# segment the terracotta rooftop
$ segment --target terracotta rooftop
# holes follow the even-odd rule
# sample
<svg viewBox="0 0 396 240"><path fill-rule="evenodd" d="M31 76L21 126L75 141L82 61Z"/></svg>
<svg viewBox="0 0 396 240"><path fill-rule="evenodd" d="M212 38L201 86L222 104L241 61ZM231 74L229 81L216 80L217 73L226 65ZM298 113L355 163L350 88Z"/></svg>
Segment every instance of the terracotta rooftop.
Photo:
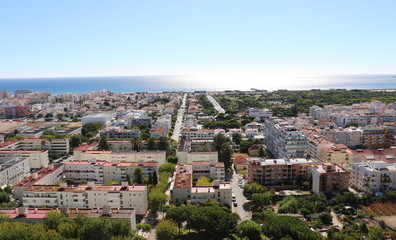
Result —
<svg viewBox="0 0 396 240"><path fill-rule="evenodd" d="M138 192L142 192L148 187L145 185L129 185L126 187L121 186L123 185L107 185L95 184L93 188L87 186L89 185L68 186L64 189L57 185L38 185L32 186L24 191L33 192L56 192L60 191L65 192L74 192L95 191L125 191Z"/></svg>
<svg viewBox="0 0 396 240"><path fill-rule="evenodd" d="M58 170L58 168L54 168L52 169L49 167L42 169L39 171L27 177L17 184L14 186L20 186L29 187L33 185L44 177ZM33 176L37 175L37 177L36 178Z"/></svg>

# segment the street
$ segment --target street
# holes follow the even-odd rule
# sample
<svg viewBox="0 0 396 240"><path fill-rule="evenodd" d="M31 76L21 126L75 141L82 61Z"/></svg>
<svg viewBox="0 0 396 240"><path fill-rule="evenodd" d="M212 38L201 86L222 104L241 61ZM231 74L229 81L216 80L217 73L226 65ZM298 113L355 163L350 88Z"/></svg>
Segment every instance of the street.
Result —
<svg viewBox="0 0 396 240"><path fill-rule="evenodd" d="M183 98L183 101L181 106L179 109L176 122L175 125L172 137L171 138L179 142L180 133L181 127L183 123L183 118L185 111L186 107L186 103L187 95L186 93Z"/></svg>
<svg viewBox="0 0 396 240"><path fill-rule="evenodd" d="M232 212L234 212L238 213L242 221L251 219L251 213L248 208L248 205L247 200L243 195L243 189L239 187L238 182L239 179L242 179L242 175L238 174L234 172L232 176L231 183L232 190L236 197L237 203L237 207L232 206Z"/></svg>

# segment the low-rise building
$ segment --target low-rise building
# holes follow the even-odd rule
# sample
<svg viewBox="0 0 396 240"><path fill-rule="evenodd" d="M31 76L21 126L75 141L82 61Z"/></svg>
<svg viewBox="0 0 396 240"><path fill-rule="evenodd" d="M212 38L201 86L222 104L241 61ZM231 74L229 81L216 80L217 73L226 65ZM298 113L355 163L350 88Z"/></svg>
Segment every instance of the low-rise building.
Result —
<svg viewBox="0 0 396 240"><path fill-rule="evenodd" d="M190 164L196 161L214 162L218 162L218 152L213 149L213 140L201 140L187 141L187 140L181 142L176 152L176 155L178 159L178 162L184 164Z"/></svg>
<svg viewBox="0 0 396 240"><path fill-rule="evenodd" d="M86 145L79 147L74 150L74 160L88 160L93 159L106 161L114 163L125 162L157 162L160 166L166 162L166 152L157 150L135 152L137 151L127 152L116 152L109 150L90 150L90 147Z"/></svg>
<svg viewBox="0 0 396 240"><path fill-rule="evenodd" d="M344 145L342 144L333 144L331 147L322 149L320 150L318 158L321 160L325 162L336 163L336 164L343 163L354 163L353 152Z"/></svg>
<svg viewBox="0 0 396 240"><path fill-rule="evenodd" d="M28 158L15 158L13 159L12 159L0 162L0 187L4 187L8 185L12 186L13 185L17 183L27 176L30 172L30 163Z"/></svg>
<svg viewBox="0 0 396 240"><path fill-rule="evenodd" d="M23 195L23 206L28 207L40 207L44 206L49 207L59 207L63 206L73 208L102 208L106 206L113 208L134 208L136 211L136 215L145 215L148 207L147 190L147 185L130 185L126 182L123 182L122 185L99 185L89 181L87 185L69 186L65 183L61 183L60 186L56 185L34 185L24 190Z"/></svg>
<svg viewBox="0 0 396 240"><path fill-rule="evenodd" d="M209 140L213 140L214 136L218 134L223 134L226 132L222 129L201 129L189 128L185 128L181 131L181 135L185 137L188 140L205 140L203 139Z"/></svg>
<svg viewBox="0 0 396 240"><path fill-rule="evenodd" d="M395 163L389 163L382 161L372 161L368 162L354 163L352 171L351 182L352 187L359 191L370 193L385 192L389 191L396 190L396 167Z"/></svg>
<svg viewBox="0 0 396 240"><path fill-rule="evenodd" d="M54 153L60 155L64 155L68 153L69 153L70 148L69 143L69 139L64 138L66 139L24 139L14 142L11 143L3 147L0 147L0 149L5 150L38 150L36 149L48 150L49 153Z"/></svg>
<svg viewBox="0 0 396 240"><path fill-rule="evenodd" d="M339 166L335 164L329 163L324 163L311 168L312 180L312 191L315 193L335 193L348 190L349 184L349 173Z"/></svg>
<svg viewBox="0 0 396 240"><path fill-rule="evenodd" d="M197 203L211 199L215 200L223 204L231 205L232 197L232 189L230 183L222 182L221 181L224 171L216 167L216 163L213 167L210 163L200 163L195 165L185 164L181 164L177 165L170 188L171 200L173 203L190 201L193 203ZM194 182L201 176L211 177L211 179L215 179L213 186L194 186ZM222 166L217 164L219 168Z"/></svg>
<svg viewBox="0 0 396 240"><path fill-rule="evenodd" d="M135 138L140 136L140 129L125 129L121 127L111 127L101 132L103 133L100 133L108 138Z"/></svg>
<svg viewBox="0 0 396 240"><path fill-rule="evenodd" d="M113 113L96 113L98 114L93 114L82 117L82 124L84 125L88 123L99 122L105 125L108 125L113 118L114 118L115 114Z"/></svg>
<svg viewBox="0 0 396 240"><path fill-rule="evenodd" d="M250 117L254 117L267 118L272 117L272 115L273 113L271 109L262 109L250 108L248 112L250 113L248 113Z"/></svg>
<svg viewBox="0 0 396 240"><path fill-rule="evenodd" d="M33 169L40 168L44 168L48 167L49 160L48 155L48 151L44 150L0 150L0 161L7 161L16 158L28 158L30 162L30 168L35 168Z"/></svg>
<svg viewBox="0 0 396 240"><path fill-rule="evenodd" d="M54 167L51 163L48 167L40 170L31 174L27 177L23 179L18 183L14 185L13 192L13 196L17 201L22 202L23 192L26 189L34 185L53 185L57 182L62 179L64 174L63 173L64 165L59 166L58 168L54 168Z"/></svg>

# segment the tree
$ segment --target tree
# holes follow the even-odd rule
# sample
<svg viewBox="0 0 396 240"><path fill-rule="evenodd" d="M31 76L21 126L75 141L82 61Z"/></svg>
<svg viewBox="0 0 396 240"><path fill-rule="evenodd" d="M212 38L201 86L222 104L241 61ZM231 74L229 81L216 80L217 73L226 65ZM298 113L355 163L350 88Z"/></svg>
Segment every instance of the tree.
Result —
<svg viewBox="0 0 396 240"><path fill-rule="evenodd" d="M81 130L81 134L86 137L92 136L96 135L99 131L105 127L105 125L99 122L92 122L84 125Z"/></svg>
<svg viewBox="0 0 396 240"><path fill-rule="evenodd" d="M193 229L198 231L204 229L207 234L209 239L222 239L235 232L237 224L238 218L237 216L226 211L222 207L218 206L207 206L203 207L197 207L193 208L190 215L190 219L188 221L188 225Z"/></svg>
<svg viewBox="0 0 396 240"><path fill-rule="evenodd" d="M256 193L264 193L266 192L266 188L261 185L257 183L253 183L251 184L245 184L243 190L243 194L246 198L251 199L252 195Z"/></svg>
<svg viewBox="0 0 396 240"><path fill-rule="evenodd" d="M106 185L119 185L119 182L113 180L109 180L104 183Z"/></svg>
<svg viewBox="0 0 396 240"><path fill-rule="evenodd" d="M233 151L229 144L227 143L223 143L221 147L221 149L219 153L218 152L219 158L219 162L223 162L224 164L226 169L229 169L231 166L232 165L231 160L233 152Z"/></svg>
<svg viewBox="0 0 396 240"><path fill-rule="evenodd" d="M178 227L179 233L183 223L184 222L188 220L188 215L190 215L190 212L188 211L188 207L184 206L181 206L177 207L170 207L166 212L166 218L169 219L170 219L176 222Z"/></svg>
<svg viewBox="0 0 396 240"><path fill-rule="evenodd" d="M333 220L332 221L332 217L329 213L325 212L321 212L323 213L320 213L318 217L319 217L319 219L324 223L322 224L326 224L328 225L332 224Z"/></svg>
<svg viewBox="0 0 396 240"><path fill-rule="evenodd" d="M249 220L247 220L242 222L237 226L237 230L238 232L240 237L247 237L247 239L252 240L261 240L261 232L260 227L256 222Z"/></svg>
<svg viewBox="0 0 396 240"><path fill-rule="evenodd" d="M260 212L266 207L271 205L272 203L272 195L269 193L256 193L252 195L252 196L250 204L251 211L256 212Z"/></svg>
<svg viewBox="0 0 396 240"><path fill-rule="evenodd" d="M148 138L147 142L147 146L148 150L154 150L156 149L156 145L155 140L153 137L149 137L151 138Z"/></svg>
<svg viewBox="0 0 396 240"><path fill-rule="evenodd" d="M11 202L10 201L10 197L8 193L2 191L1 193L0 191L0 204L5 203Z"/></svg>
<svg viewBox="0 0 396 240"><path fill-rule="evenodd" d="M98 148L100 150L109 150L109 146L107 142L107 140L105 136L102 136L99 143Z"/></svg>
<svg viewBox="0 0 396 240"><path fill-rule="evenodd" d="M67 221L67 217L61 213L54 211L50 211L46 216L44 219L44 223L49 229L58 230L59 225Z"/></svg>
<svg viewBox="0 0 396 240"><path fill-rule="evenodd" d="M153 184L153 180L151 172L149 172L148 182L149 184Z"/></svg>
<svg viewBox="0 0 396 240"><path fill-rule="evenodd" d="M150 210L151 214L156 215L157 212L162 210L162 206L167 202L168 196L164 193L157 190L153 190L155 191L150 192L148 196L148 206Z"/></svg>
<svg viewBox="0 0 396 240"><path fill-rule="evenodd" d="M158 183L158 180L157 173L158 172L154 171L152 180L153 182L152 183L155 187Z"/></svg>
<svg viewBox="0 0 396 240"><path fill-rule="evenodd" d="M131 179L129 174L126 175L126 181L129 183L127 184L132 184Z"/></svg>
<svg viewBox="0 0 396 240"><path fill-rule="evenodd" d="M239 133L234 133L233 132L232 137L233 142L234 142L239 145L241 144L242 139L242 135Z"/></svg>
<svg viewBox="0 0 396 240"><path fill-rule="evenodd" d="M156 227L156 239L159 240L171 240L176 239L177 235L178 235L178 231L176 223L171 220L164 219L166 220L161 220Z"/></svg>
<svg viewBox="0 0 396 240"><path fill-rule="evenodd" d="M299 239L310 240L318 240L322 237L317 233L311 230L300 220L296 218L288 216L284 216L272 215L262 229L264 234L271 239L277 240L284 239L301 240Z"/></svg>
<svg viewBox="0 0 396 240"><path fill-rule="evenodd" d="M159 169L160 174L162 172L166 172L170 174L174 174L173 173L175 170L175 165L170 163L166 163L162 165L161 165Z"/></svg>
<svg viewBox="0 0 396 240"><path fill-rule="evenodd" d="M213 182L210 181L210 179L204 176L200 177L199 177L197 181L196 186L213 186Z"/></svg>
<svg viewBox="0 0 396 240"><path fill-rule="evenodd" d="M134 170L134 182L138 184L142 184L143 182L143 172L141 168L140 167L136 167Z"/></svg>
<svg viewBox="0 0 396 240"><path fill-rule="evenodd" d="M93 218L88 220L84 225L82 236L81 238L84 239L106 240L110 239L112 235L111 228L111 223L109 219L105 217L101 218Z"/></svg>

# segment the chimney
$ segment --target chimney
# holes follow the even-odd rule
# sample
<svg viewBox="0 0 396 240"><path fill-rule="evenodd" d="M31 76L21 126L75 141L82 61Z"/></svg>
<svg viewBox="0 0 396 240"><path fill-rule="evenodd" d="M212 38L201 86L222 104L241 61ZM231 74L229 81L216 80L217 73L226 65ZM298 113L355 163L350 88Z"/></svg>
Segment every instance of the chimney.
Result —
<svg viewBox="0 0 396 240"><path fill-rule="evenodd" d="M37 179L38 177L38 173L36 172L32 174L32 179Z"/></svg>
<svg viewBox="0 0 396 240"><path fill-rule="evenodd" d="M60 182L60 188L65 189L67 188L67 183L66 182L62 182L61 184Z"/></svg>
<svg viewBox="0 0 396 240"><path fill-rule="evenodd" d="M52 164L51 164L48 166L49 170L53 170L54 169L54 165Z"/></svg>
<svg viewBox="0 0 396 240"><path fill-rule="evenodd" d="M60 208L60 212L65 215L68 216L70 212L69 207L63 206L61 207Z"/></svg>
<svg viewBox="0 0 396 240"><path fill-rule="evenodd" d="M89 181L88 183L87 181L87 187L92 188L94 188L95 184L93 181Z"/></svg>
<svg viewBox="0 0 396 240"><path fill-rule="evenodd" d="M215 180L214 183L214 187L219 187L220 185L220 180Z"/></svg>
<svg viewBox="0 0 396 240"><path fill-rule="evenodd" d="M91 161L91 163L96 163L96 158L92 158Z"/></svg>
<svg viewBox="0 0 396 240"><path fill-rule="evenodd" d="M101 215L106 216L110 216L112 212L111 213L111 209L110 206L103 206L103 214Z"/></svg>
<svg viewBox="0 0 396 240"><path fill-rule="evenodd" d="M21 216L26 217L28 212L28 207L20 207L18 208L19 216Z"/></svg>
<svg viewBox="0 0 396 240"><path fill-rule="evenodd" d="M121 183L122 187L128 187L129 183L126 181L124 181Z"/></svg>

